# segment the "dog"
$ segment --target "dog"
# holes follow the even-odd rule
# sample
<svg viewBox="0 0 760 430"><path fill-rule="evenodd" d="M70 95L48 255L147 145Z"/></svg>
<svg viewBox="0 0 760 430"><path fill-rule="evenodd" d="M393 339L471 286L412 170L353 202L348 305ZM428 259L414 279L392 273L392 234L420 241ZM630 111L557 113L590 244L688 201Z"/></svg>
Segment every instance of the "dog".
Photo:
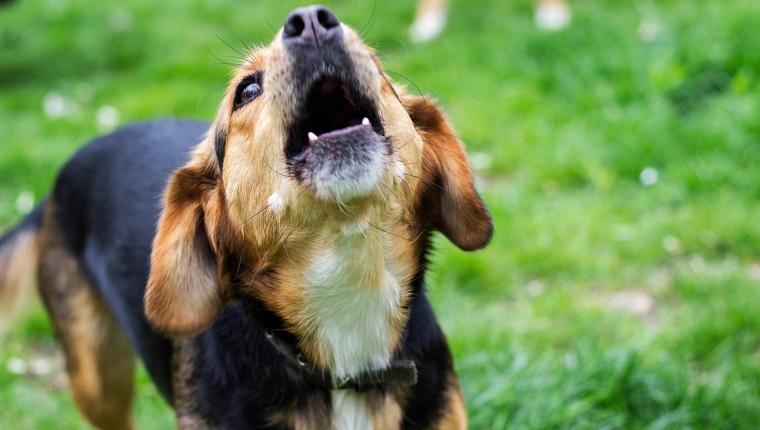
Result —
<svg viewBox="0 0 760 430"><path fill-rule="evenodd" d="M445 28L448 12L447 0L418 0L415 18L409 29L409 36L412 42L423 43L435 39ZM556 31L561 30L569 26L571 17L571 10L566 0L536 0L535 4L534 19L536 26L542 31Z"/></svg>
<svg viewBox="0 0 760 430"><path fill-rule="evenodd" d="M439 107L427 97L411 95L391 83L373 50L324 6L309 6L292 11L270 45L250 52L234 73L213 124L169 119L132 125L88 143L65 165L47 199L0 241L0 291L7 298L36 284L62 345L73 398L86 419L99 429L133 429L130 413L136 357L142 360L154 384L175 411L179 429L461 429L467 426L466 412L449 348L425 294L424 279L433 232L438 231L464 251L478 250L488 244L494 228L487 208L476 190L463 146Z"/></svg>

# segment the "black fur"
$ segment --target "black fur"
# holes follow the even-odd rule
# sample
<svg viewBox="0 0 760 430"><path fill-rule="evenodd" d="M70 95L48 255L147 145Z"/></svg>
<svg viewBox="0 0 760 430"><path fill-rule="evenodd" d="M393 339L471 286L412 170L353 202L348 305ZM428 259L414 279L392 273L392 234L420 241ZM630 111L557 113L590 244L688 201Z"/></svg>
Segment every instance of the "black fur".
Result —
<svg viewBox="0 0 760 430"><path fill-rule="evenodd" d="M172 399L170 360L172 348L170 341L153 331L144 316L143 295L149 272L151 246L161 208L162 195L165 184L172 171L184 165L189 159L188 153L202 138L209 126L205 123L171 120L162 120L129 126L110 135L99 138L79 151L64 167L53 190L52 199L55 203L55 216L59 223L71 250L80 260L91 282L108 304L142 359L150 375L165 398Z"/></svg>
<svg viewBox="0 0 760 430"><path fill-rule="evenodd" d="M226 146L228 134L227 130L221 126L217 126L215 133L214 139L215 145L215 152L220 173L223 171L224 158L226 150Z"/></svg>

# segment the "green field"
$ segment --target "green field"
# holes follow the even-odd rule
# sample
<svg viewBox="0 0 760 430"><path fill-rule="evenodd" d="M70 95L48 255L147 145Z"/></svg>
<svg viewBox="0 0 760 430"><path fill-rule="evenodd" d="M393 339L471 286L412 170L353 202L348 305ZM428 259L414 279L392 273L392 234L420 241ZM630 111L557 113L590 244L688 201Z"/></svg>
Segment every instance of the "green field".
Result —
<svg viewBox="0 0 760 430"><path fill-rule="evenodd" d="M406 29L414 14L414 2L324 1L342 20L361 30L366 41L379 49L384 64L398 82L435 96L446 109L471 153L480 189L494 216L496 235L487 250L467 255L439 237L429 278L430 292L456 357L473 429L760 429L760 2L756 0L573 0L573 23L567 31L546 34L533 27L531 0L452 0L449 25L441 38L421 46L409 43ZM17 0L0 8L0 226L9 227L48 190L60 166L83 142L119 124L165 116L212 119L231 68L247 45L268 43L289 10L304 2L178 1ZM39 307L0 340L0 429L77 429L86 427L69 397L49 323ZM171 428L172 414L141 371L135 415L141 429Z"/></svg>

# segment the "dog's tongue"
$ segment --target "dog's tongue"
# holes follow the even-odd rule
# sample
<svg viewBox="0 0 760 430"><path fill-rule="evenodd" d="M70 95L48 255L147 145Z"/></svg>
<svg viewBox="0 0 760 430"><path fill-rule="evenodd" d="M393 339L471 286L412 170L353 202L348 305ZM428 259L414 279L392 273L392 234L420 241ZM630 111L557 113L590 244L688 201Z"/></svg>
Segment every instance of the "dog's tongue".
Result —
<svg viewBox="0 0 760 430"><path fill-rule="evenodd" d="M314 149L321 148L328 149L332 151L339 151L343 149L349 150L352 145L360 142L373 141L377 140L377 135L369 123L365 123L325 133L321 135L317 136L309 132L309 144Z"/></svg>

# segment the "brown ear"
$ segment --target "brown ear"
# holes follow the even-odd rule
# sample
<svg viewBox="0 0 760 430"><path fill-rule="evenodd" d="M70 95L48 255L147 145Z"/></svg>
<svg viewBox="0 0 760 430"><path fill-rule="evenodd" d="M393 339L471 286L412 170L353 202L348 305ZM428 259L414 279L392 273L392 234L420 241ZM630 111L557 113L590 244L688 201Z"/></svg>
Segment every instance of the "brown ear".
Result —
<svg viewBox="0 0 760 430"><path fill-rule="evenodd" d="M427 97L401 96L402 103L410 116L423 142L422 176L423 180L422 186L428 199L432 196L431 207L437 214L437 228L452 242L460 248L467 251L477 250L487 245L493 233L493 224L487 208L474 187L472 174L463 145L437 105Z"/></svg>
<svg viewBox="0 0 760 430"><path fill-rule="evenodd" d="M151 324L159 331L171 336L182 336L194 334L204 330L216 319L224 306L217 280L217 258L209 240L205 224L204 201L214 188L207 169L192 163L172 175L164 201L165 206L160 218L151 256L151 268L145 298L145 313Z"/></svg>

